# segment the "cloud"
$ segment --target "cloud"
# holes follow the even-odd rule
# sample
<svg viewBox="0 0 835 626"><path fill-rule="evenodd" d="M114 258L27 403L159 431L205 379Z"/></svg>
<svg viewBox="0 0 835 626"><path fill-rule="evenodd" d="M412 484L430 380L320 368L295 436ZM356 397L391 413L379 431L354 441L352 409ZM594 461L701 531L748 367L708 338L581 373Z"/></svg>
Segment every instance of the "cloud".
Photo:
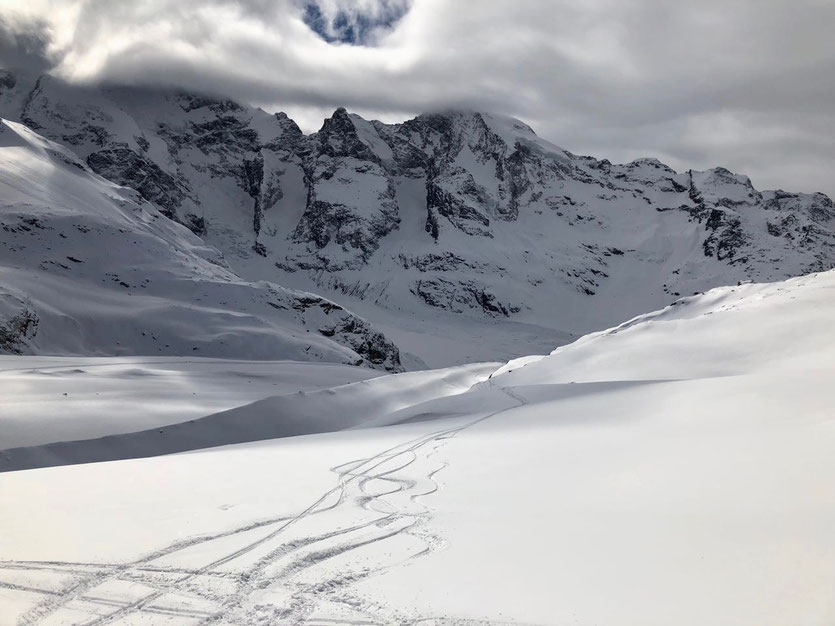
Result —
<svg viewBox="0 0 835 626"><path fill-rule="evenodd" d="M543 136L571 150L619 161L647 155L657 156L680 169L721 165L750 175L757 186L835 192L831 174L835 148L829 145L835 126L835 42L828 31L835 20L835 4L829 0L705 0L686 2L655 0L485 0L467 3L446 0L23 0L9 0L14 11L49 25L53 49L63 53L56 71L72 80L172 85L229 94L272 110L285 109L311 131L338 105L386 120L398 120L422 111L454 107L482 108L521 117ZM319 17L311 16L307 7L315 4Z"/></svg>
<svg viewBox="0 0 835 626"><path fill-rule="evenodd" d="M57 60L48 50L51 40L48 23L44 20L33 20L7 17L0 15L0 68L35 73L42 73L53 67Z"/></svg>

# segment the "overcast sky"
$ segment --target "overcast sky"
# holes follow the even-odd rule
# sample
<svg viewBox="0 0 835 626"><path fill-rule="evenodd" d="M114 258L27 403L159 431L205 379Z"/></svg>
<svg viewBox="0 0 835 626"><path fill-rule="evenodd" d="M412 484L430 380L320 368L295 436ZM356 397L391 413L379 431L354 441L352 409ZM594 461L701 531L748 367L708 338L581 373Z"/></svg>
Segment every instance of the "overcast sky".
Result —
<svg viewBox="0 0 835 626"><path fill-rule="evenodd" d="M402 120L422 111L461 106L511 114L529 123L540 135L572 151L620 162L653 155L679 169L721 166L750 175L756 187L826 192L835 197L835 36L835 0L61 0L1 0L0 62L47 67L71 80L169 84L226 93L271 110L285 110L307 131L316 130L336 106L388 121Z"/></svg>

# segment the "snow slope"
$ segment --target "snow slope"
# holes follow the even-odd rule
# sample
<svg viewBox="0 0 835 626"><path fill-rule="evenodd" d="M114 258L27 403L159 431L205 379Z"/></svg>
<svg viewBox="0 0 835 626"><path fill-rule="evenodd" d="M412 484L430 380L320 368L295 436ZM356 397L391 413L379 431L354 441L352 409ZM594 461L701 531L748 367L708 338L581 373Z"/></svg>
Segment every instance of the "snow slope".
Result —
<svg viewBox="0 0 835 626"><path fill-rule="evenodd" d="M245 444L169 456L0 474L2 509L15 512L0 522L0 613L7 623L254 623L686 625L830 625L835 619L835 488L835 425L831 379L835 334L830 315L835 296L835 271L770 284L720 288L581 340L547 355L510 362L464 392L432 399L413 397L383 409L366 428ZM396 390L396 376L361 383L367 389Z"/></svg>
<svg viewBox="0 0 835 626"><path fill-rule="evenodd" d="M268 280L343 302L382 328L398 344L433 367L542 352L699 291L744 280L768 281L830 269L835 265L835 207L826 195L757 190L748 177L720 168L679 173L650 157L621 165L573 154L544 140L520 121L475 110L421 115L402 124L386 125L337 109L317 133L305 136L292 120L221 98L135 88L71 86L47 75L28 91L21 86L3 105L11 115L68 147L104 178L135 188L165 214L183 223L222 252L234 270L248 280Z"/></svg>
<svg viewBox="0 0 835 626"><path fill-rule="evenodd" d="M3 400L0 404L0 450L131 432L200 418L272 396L331 387L379 376L379 371L360 367L312 362L296 362L244 361L190 357L62 357L0 356L0 385L3 391Z"/></svg>
<svg viewBox="0 0 835 626"><path fill-rule="evenodd" d="M151 426L144 430L139 427L143 420L138 415L125 420L135 428L125 428L126 424L96 423L73 425L75 433L86 427L88 438L74 437L69 441L59 439L43 418L35 416L29 424L30 438L40 431L40 441L29 442L26 447L0 446L0 472L68 464L106 461L167 454L236 443L358 428L407 421L413 417L412 409L430 401L461 393L494 371L497 364L488 363L378 377L366 381L361 373L346 376L360 380L343 385L335 384L345 373L318 365L307 368L308 384L318 379L320 389L308 392L297 383L298 375L286 370L276 372L271 366L259 369L285 384L300 387L293 393L266 397L251 403L186 421L156 418ZM135 387L144 387L140 381ZM328 379L330 385L321 384Z"/></svg>
<svg viewBox="0 0 835 626"><path fill-rule="evenodd" d="M0 351L15 353L98 355L187 355L231 358L317 360L365 365L396 371L401 369L397 348L366 322L336 304L308 293L289 290L268 282L246 282L229 269L221 255L181 225L167 219L134 190L114 185L91 172L71 151L40 136L19 123L2 120L0 132Z"/></svg>

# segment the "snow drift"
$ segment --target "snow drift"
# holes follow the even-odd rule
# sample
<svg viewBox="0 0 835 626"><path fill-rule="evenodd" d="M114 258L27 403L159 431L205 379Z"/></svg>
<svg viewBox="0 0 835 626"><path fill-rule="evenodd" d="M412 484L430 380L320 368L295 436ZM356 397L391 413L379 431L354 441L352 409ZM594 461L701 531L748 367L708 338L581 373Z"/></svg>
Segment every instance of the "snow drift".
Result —
<svg viewBox="0 0 835 626"><path fill-rule="evenodd" d="M497 364L478 364L439 370L404 373L392 376L384 376L330 388L270 397L214 414L180 423L156 426L147 430L74 441L58 442L0 450L0 472L70 464L97 462L160 455L238 443L406 422L411 418L416 407L435 399L462 393L494 371ZM111 428L106 422L100 428Z"/></svg>

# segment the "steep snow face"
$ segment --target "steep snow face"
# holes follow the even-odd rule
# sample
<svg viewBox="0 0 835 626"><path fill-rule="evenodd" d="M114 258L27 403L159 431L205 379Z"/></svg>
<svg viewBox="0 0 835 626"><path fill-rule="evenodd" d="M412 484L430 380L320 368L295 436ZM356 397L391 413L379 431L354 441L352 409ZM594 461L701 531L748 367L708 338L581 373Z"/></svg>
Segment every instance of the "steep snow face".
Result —
<svg viewBox="0 0 835 626"><path fill-rule="evenodd" d="M20 117L33 128L67 145L103 177L138 190L143 196L222 251L232 267L246 278L270 280L344 299L430 364L527 355L664 305L681 296L744 280L767 281L828 269L835 265L835 207L826 195L755 190L748 178L723 169L678 173L652 158L621 165L579 156L544 141L518 120L474 111L423 115L402 124L387 125L337 110L318 133L306 137L290 119L215 98L129 89L81 89L44 76L20 106ZM418 335L435 335L436 341L414 340Z"/></svg>
<svg viewBox="0 0 835 626"><path fill-rule="evenodd" d="M317 360L366 365L395 371L401 369L397 348L366 322L332 302L312 294L289 290L268 282L246 282L228 268L220 253L182 226L164 217L135 190L115 185L94 174L73 152L40 136L19 123L1 121L0 126L0 228L0 350L12 353L116 355L130 354L215 356L235 358Z"/></svg>

